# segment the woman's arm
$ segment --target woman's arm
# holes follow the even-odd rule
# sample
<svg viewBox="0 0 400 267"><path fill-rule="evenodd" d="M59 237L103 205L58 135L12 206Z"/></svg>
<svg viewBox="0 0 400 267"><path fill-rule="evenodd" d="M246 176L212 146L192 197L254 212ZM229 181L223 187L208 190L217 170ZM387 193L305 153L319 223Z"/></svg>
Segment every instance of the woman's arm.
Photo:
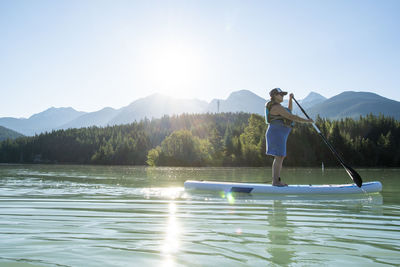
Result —
<svg viewBox="0 0 400 267"><path fill-rule="evenodd" d="M292 99L294 96L292 92L289 96L289 98L288 109L292 111L292 105L293 107L292 102L293 102Z"/></svg>
<svg viewBox="0 0 400 267"><path fill-rule="evenodd" d="M305 119L300 117L296 115L294 115L287 111L286 109L279 105L276 105L271 108L271 113L278 115L278 114L282 116L287 119L298 122L305 123L311 123L314 121L311 119Z"/></svg>

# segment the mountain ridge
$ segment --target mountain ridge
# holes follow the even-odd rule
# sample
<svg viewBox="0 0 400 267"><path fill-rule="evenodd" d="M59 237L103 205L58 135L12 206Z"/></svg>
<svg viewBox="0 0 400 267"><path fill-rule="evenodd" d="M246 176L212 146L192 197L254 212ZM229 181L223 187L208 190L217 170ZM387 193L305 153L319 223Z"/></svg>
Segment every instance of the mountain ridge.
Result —
<svg viewBox="0 0 400 267"><path fill-rule="evenodd" d="M60 126L72 120L77 118L82 115L86 114L86 112L77 111L70 107L63 107L59 108L51 107L39 113L34 114L28 118L16 118L8 117L0 118L0 125L25 135L31 136L37 134L44 132L49 131L56 129Z"/></svg>
<svg viewBox="0 0 400 267"><path fill-rule="evenodd" d="M264 106L267 100L248 90L233 91L226 99L213 99L209 102L196 99L184 99L176 98L157 93L135 100L128 105L117 109L106 107L100 110L92 112L81 112L69 107L56 108L52 107L40 113L34 114L27 119L23 118L18 119L8 117L0 118L0 125L25 135L33 135L52 130L96 126L100 127L130 123L144 119L159 118L165 115L176 115L184 113L205 113L226 112L241 112L254 113L264 115ZM400 102L386 98L374 93L366 92L345 91L329 99L316 92L311 92L303 99L297 99L310 116L314 118L318 115L325 118L336 119L348 117L357 119L360 115L364 116L371 113L376 115L383 114L400 120ZM293 113L303 116L299 108L293 102ZM287 106L287 96L282 105Z"/></svg>
<svg viewBox="0 0 400 267"><path fill-rule="evenodd" d="M309 113L314 118L318 115L324 118L334 119L349 118L357 119L361 116L365 116L369 114L377 115L382 114L386 116L394 117L396 120L400 120L400 102L386 98L374 93L368 92L345 91L322 102L310 108Z"/></svg>

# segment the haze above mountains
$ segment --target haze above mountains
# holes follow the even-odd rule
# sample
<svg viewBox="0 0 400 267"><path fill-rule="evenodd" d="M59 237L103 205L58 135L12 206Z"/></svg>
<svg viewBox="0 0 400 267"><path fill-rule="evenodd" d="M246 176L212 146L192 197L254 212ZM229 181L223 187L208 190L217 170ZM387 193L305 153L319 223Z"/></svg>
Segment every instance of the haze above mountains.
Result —
<svg viewBox="0 0 400 267"><path fill-rule="evenodd" d="M159 94L155 94L136 100L129 105L118 109L107 107L95 112L80 112L70 107L64 108L50 108L42 112L33 115L27 119L5 117L0 119L0 125L24 135L30 136L52 130L96 126L103 127L109 125L116 125L130 123L144 119L159 118L165 115L170 115L186 113L202 113L229 112L246 112L264 115L264 105L267 100L247 90L239 90L231 93L227 99L214 99L210 103L195 99L179 99ZM303 107L311 117L315 118L318 114L323 118L338 119L348 117L357 119L360 115L364 116L370 113L377 115L382 114L400 120L400 103L373 93L347 91L328 99L318 93L312 92L305 98L299 101ZM297 114L301 113L297 106L293 102L293 111ZM286 100L282 105L288 105Z"/></svg>

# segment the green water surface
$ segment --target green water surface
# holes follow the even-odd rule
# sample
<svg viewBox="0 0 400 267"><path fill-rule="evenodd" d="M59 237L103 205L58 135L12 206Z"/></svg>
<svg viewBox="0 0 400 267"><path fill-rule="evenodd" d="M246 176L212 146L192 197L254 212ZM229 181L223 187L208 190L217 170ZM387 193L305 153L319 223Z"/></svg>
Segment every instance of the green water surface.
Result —
<svg viewBox="0 0 400 267"><path fill-rule="evenodd" d="M383 185L383 193L351 196L292 196L244 195L229 196L225 194L184 192L183 182L188 179L246 182L266 182L271 180L271 168L163 168L111 166L41 165L0 165L0 266L400 266L400 169L356 169L365 181L380 181ZM339 184L352 182L345 171L340 169L284 169L281 179L290 184Z"/></svg>

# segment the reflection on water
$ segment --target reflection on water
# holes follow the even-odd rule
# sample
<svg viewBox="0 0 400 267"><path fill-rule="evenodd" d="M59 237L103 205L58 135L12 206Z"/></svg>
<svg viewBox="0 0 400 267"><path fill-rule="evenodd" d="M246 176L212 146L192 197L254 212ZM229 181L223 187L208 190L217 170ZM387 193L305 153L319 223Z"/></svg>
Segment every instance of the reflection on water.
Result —
<svg viewBox="0 0 400 267"><path fill-rule="evenodd" d="M0 265L7 263L47 266L288 266L332 266L356 264L363 266L381 266L400 265L398 254L400 250L400 201L397 195L400 189L399 172L384 171L383 194L348 196L279 196L215 193L187 193L182 186L185 179L223 180L257 182L270 175L270 169L256 168L166 168L87 166L0 165ZM341 177L342 170L332 170L326 169L322 181L319 169L286 169L285 181L301 183L344 183L348 177ZM376 171L360 170L363 177L376 177Z"/></svg>
<svg viewBox="0 0 400 267"><path fill-rule="evenodd" d="M271 256L270 258L271 262L280 266L286 266L292 262L294 252L291 248L289 235L290 236L292 232L292 228L287 226L286 212L285 208L281 201L276 200L272 202L272 206L268 213L268 221L270 228L267 234L267 237L270 243L271 244L267 246L267 250Z"/></svg>
<svg viewBox="0 0 400 267"><path fill-rule="evenodd" d="M180 243L179 240L179 234L181 230L178 222L176 216L176 212L177 206L172 200L169 204L169 213L167 225L165 232L165 237L162 249L162 252L164 257L164 261L163 266L169 267L175 265L175 256L178 252Z"/></svg>

